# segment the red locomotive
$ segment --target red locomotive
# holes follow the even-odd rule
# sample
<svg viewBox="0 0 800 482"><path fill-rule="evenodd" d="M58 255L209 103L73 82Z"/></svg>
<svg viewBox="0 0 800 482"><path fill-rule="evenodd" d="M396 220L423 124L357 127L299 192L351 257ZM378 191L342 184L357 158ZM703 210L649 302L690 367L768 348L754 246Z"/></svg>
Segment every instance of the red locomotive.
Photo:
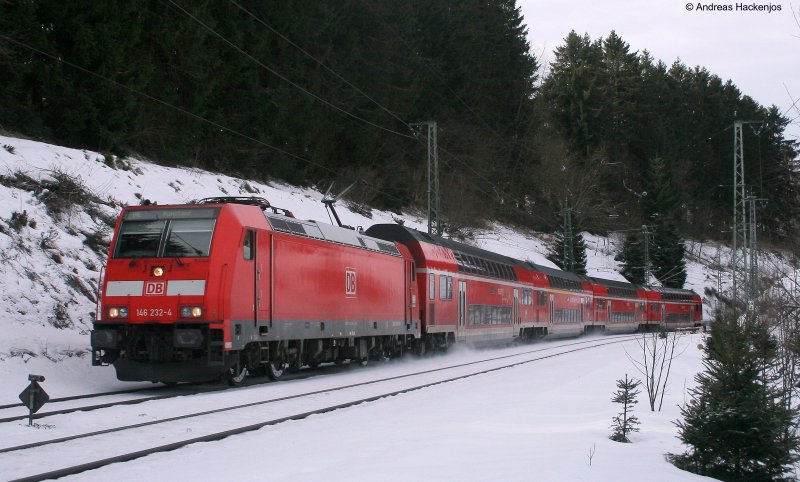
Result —
<svg viewBox="0 0 800 482"><path fill-rule="evenodd" d="M196 204L126 207L117 223L101 288L97 318L91 337L94 365L114 364L119 380L144 380L164 382L203 381L223 377L235 385L248 373L263 372L276 379L286 370L349 359L365 363L370 359L394 356L409 351L439 350L459 341L474 344L574 334L596 330L631 331L661 327L674 328L699 324L703 313L699 296L688 290L647 289L631 284L584 277L525 262L397 225L375 225L365 232L299 219L259 198L209 198Z"/></svg>

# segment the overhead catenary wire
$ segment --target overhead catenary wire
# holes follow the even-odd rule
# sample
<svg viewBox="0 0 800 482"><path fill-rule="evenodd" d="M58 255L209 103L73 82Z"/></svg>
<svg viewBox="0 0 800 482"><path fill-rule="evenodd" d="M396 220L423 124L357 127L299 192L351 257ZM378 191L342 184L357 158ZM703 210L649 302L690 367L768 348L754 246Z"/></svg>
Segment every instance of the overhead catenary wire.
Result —
<svg viewBox="0 0 800 482"><path fill-rule="evenodd" d="M345 83L367 99L399 121L407 127L411 124L389 109L378 102L348 80L304 49L295 43L276 29L242 6L234 0L229 0L229 2L253 18L253 19L291 45ZM478 188L485 195L500 198L500 192L494 184L465 161L461 160L458 156L447 150L440 145L439 150L472 172L479 178L491 187L494 193L490 193L482 189ZM461 99L445 83L445 85L457 99L495 134L500 136ZM386 26L393 31L398 39L408 47L404 40L388 25ZM430 69L429 70L442 80L439 74ZM416 135L408 137L418 138ZM168 1L174 4L173 0Z"/></svg>
<svg viewBox="0 0 800 482"><path fill-rule="evenodd" d="M245 51L234 43L178 4L173 0L166 0L178 10L235 50L260 66L272 74L296 88L307 95L324 104L349 117L379 129L402 137L413 138L413 135L400 132L383 126L363 118L328 101L308 90L265 64Z"/></svg>
<svg viewBox="0 0 800 482"><path fill-rule="evenodd" d="M368 124L383 130L403 137L417 139L414 135L401 133L379 125L355 115L321 98L272 69L236 45L175 2L174 0L168 0L169 3L207 30L219 38L240 53L263 68L307 94L320 101L349 116ZM455 154L451 153L440 146L439 149L464 166L485 182L489 184L494 192L494 196L501 197L500 192L494 184L487 178L481 174L465 161L461 160ZM350 83L330 69L328 69L332 72L339 78L352 86ZM230 2L252 16L249 12L245 10L232 0ZM484 190L478 189L486 195L492 195ZM355 88L367 98L370 98L359 89ZM310 56L298 46L295 46L299 49ZM259 22L266 26L268 25L264 22ZM394 116L399 120L402 120L398 116ZM314 60L321 64L315 57ZM270 30L275 31L270 26Z"/></svg>
<svg viewBox="0 0 800 482"><path fill-rule="evenodd" d="M294 47L347 85L355 90L361 95L404 125L408 127L408 122L400 117L393 111L377 101L366 93L361 89L349 81L333 69L321 61L276 29L250 11L246 9L234 0L228 0L232 4L250 16L259 23L289 44Z"/></svg>
<svg viewBox="0 0 800 482"><path fill-rule="evenodd" d="M338 172L322 164L295 154L243 133L178 106L172 104L152 95L124 84L69 61L60 56L49 53L0 33L0 39L29 50L40 55L99 79L110 83L120 88L193 118L197 120L239 137L257 144L293 159L324 170L335 176L339 176ZM382 194L388 198L400 201L404 200L388 192L369 186L374 192Z"/></svg>
<svg viewBox="0 0 800 482"><path fill-rule="evenodd" d="M230 128L185 109L122 83L73 63L61 57L41 50L0 33L0 39L4 40L37 53L92 76L111 83L123 89L143 97L189 116L220 129L273 150L279 153L300 161L319 167L335 174L335 171L323 165L302 157L238 131Z"/></svg>

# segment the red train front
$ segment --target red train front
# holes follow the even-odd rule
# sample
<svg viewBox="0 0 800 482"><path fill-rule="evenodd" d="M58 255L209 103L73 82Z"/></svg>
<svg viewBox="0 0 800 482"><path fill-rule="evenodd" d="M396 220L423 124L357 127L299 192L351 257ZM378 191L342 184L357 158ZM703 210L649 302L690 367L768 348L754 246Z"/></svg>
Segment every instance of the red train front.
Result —
<svg viewBox="0 0 800 482"><path fill-rule="evenodd" d="M346 229L293 219L289 212L272 208L266 201L250 198L217 198L195 205L127 207L117 222L102 286L98 316L92 335L93 365L114 364L119 379L169 382L210 380L221 376L236 384L249 372L263 371L278 378L286 368L344 359L365 360L410 348L420 336L413 261L405 248Z"/></svg>

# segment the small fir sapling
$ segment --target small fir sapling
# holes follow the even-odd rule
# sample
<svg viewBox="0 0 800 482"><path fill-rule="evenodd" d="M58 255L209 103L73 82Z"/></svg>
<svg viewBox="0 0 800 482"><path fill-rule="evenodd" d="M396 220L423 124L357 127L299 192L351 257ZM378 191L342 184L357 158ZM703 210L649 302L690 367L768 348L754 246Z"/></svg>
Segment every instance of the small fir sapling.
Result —
<svg viewBox="0 0 800 482"><path fill-rule="evenodd" d="M611 426L613 432L609 439L619 442L629 443L628 434L639 431L638 426L640 422L636 416L632 415L633 407L638 401L636 398L639 393L638 387L641 383L639 380L629 379L626 374L624 380L617 380L617 390L612 398L612 402L619 403L623 405L622 411L616 416L612 418L613 422Z"/></svg>

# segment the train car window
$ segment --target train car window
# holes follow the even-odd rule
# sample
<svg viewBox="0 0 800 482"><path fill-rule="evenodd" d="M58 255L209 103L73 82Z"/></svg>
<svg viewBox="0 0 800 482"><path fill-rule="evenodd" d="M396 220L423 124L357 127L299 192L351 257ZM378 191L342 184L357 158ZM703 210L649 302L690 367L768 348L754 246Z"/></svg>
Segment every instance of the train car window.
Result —
<svg viewBox="0 0 800 482"><path fill-rule="evenodd" d="M453 285L453 277L448 275L447 280L447 299L452 301L453 297L452 289Z"/></svg>
<svg viewBox="0 0 800 482"><path fill-rule="evenodd" d="M411 280L414 281L416 280L416 275L415 264L412 262L410 267L411 271Z"/></svg>
<svg viewBox="0 0 800 482"><path fill-rule="evenodd" d="M251 260L255 257L253 256L254 252L254 232L251 230L247 230L244 237L243 246L243 258L246 260Z"/></svg>
<svg viewBox="0 0 800 482"><path fill-rule="evenodd" d="M435 274L431 273L430 273L428 279L429 297L430 301L435 299L435 291L436 287L435 280Z"/></svg>
<svg viewBox="0 0 800 482"><path fill-rule="evenodd" d="M533 295L533 290L528 288L524 288L522 292L523 296L522 297L522 304L525 305L532 305Z"/></svg>
<svg viewBox="0 0 800 482"><path fill-rule="evenodd" d="M596 308L599 309L605 309L606 302L604 301L606 300L599 299L597 300L596 301Z"/></svg>
<svg viewBox="0 0 800 482"><path fill-rule="evenodd" d="M541 292L538 292L538 305L541 306L546 306L547 304L547 293L543 291L539 291Z"/></svg>
<svg viewBox="0 0 800 482"><path fill-rule="evenodd" d="M169 232L164 251L164 257L186 257L209 256L212 235L215 221L212 219L188 219L186 220L172 220L170 223Z"/></svg>
<svg viewBox="0 0 800 482"><path fill-rule="evenodd" d="M447 298L447 278L444 274L439 276L440 284L439 289L440 295L440 299L442 300L446 300Z"/></svg>

